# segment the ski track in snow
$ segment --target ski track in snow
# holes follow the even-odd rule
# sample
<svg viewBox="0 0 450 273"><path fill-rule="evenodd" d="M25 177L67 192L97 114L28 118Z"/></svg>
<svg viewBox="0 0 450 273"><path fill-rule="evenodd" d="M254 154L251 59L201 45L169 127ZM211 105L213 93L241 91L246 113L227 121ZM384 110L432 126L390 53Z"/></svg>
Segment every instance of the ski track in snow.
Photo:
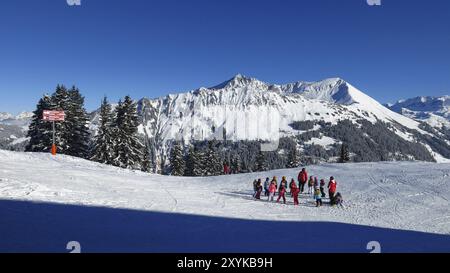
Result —
<svg viewBox="0 0 450 273"><path fill-rule="evenodd" d="M275 170L269 172L198 178L176 177L147 174L137 171L126 170L61 155L54 157L47 154L36 154L0 151L0 199L72 204L164 212L213 216L257 220L338 222L444 234L450 234L449 180L450 164L407 162L345 164L326 164L307 167L309 174L326 179L333 174L338 182L338 191L342 193L344 198L344 207L330 207L325 197L323 207L316 209L312 195L300 194L300 206L293 206L292 197L287 193L287 205L267 202L267 198L262 193L262 200L256 202L252 197L252 182L255 178L278 177L286 176L288 180L297 177L299 169ZM206 226L199 227L199 231L210 229Z"/></svg>

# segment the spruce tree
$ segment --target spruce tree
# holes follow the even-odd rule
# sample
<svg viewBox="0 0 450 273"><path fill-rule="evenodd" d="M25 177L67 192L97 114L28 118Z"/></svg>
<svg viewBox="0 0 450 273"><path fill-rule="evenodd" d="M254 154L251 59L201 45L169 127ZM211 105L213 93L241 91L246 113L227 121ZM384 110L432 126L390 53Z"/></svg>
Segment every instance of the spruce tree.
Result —
<svg viewBox="0 0 450 273"><path fill-rule="evenodd" d="M153 158L151 145L150 145L148 140L146 140L145 143L144 147L143 154L142 164L141 171L150 173L154 173L155 166L153 164Z"/></svg>
<svg viewBox="0 0 450 273"><path fill-rule="evenodd" d="M267 164L266 157L262 151L259 151L258 156L257 154L256 165L256 171L267 171Z"/></svg>
<svg viewBox="0 0 450 273"><path fill-rule="evenodd" d="M113 162L114 165L124 168L134 169L141 168L142 152L142 145L137 136L138 126L138 120L136 103L127 95L122 103L120 100L115 110L114 132L113 132L115 148L115 158Z"/></svg>
<svg viewBox="0 0 450 273"><path fill-rule="evenodd" d="M341 146L340 158L340 162L342 163L346 163L346 162L350 161L350 158L347 144L345 143L344 142Z"/></svg>
<svg viewBox="0 0 450 273"><path fill-rule="evenodd" d="M231 156L231 161L230 166L233 173L235 173L235 174L240 172L241 163L241 159L239 155L237 153L233 153L232 158Z"/></svg>
<svg viewBox="0 0 450 273"><path fill-rule="evenodd" d="M106 97L104 97L100 109L100 114L99 121L100 123L97 134L95 138L95 145L93 154L91 160L105 164L112 164L115 156L114 147L113 131L112 124L113 120L112 109L111 105L108 102Z"/></svg>
<svg viewBox="0 0 450 273"><path fill-rule="evenodd" d="M25 149L26 151L31 152L49 152L51 148L52 142L52 123L47 121L43 121L43 110L51 110L55 108L51 98L49 95L44 95L39 101L33 114L32 118L27 134L29 141Z"/></svg>
<svg viewBox="0 0 450 273"><path fill-rule="evenodd" d="M292 147L290 151L289 151L287 163L287 168L297 168L300 164L300 160L298 151L296 147L294 147L296 146Z"/></svg>
<svg viewBox="0 0 450 273"><path fill-rule="evenodd" d="M183 149L180 143L176 143L173 147L170 154L170 159L171 175L176 176L183 176L185 172L185 167L186 167L184 159L183 150Z"/></svg>
<svg viewBox="0 0 450 273"><path fill-rule="evenodd" d="M185 176L202 176L203 172L202 166L201 155L198 150L194 147L190 145L187 155L186 161Z"/></svg>
<svg viewBox="0 0 450 273"><path fill-rule="evenodd" d="M223 172L222 160L220 158L215 148L216 141L209 141L208 144L208 148L205 153L204 157L202 161L204 162L203 164L205 168L205 175L208 176L214 176L221 175Z"/></svg>
<svg viewBox="0 0 450 273"><path fill-rule="evenodd" d="M68 101L66 106L64 110L66 113L65 128L67 131L67 137L66 141L68 146L64 154L84 158L88 157L88 147L90 136L88 125L89 123L89 119L86 111L84 107L84 97L80 93L78 89L74 85L71 90L68 91Z"/></svg>
<svg viewBox="0 0 450 273"><path fill-rule="evenodd" d="M64 85L57 85L55 92L52 95L52 102L54 105L54 110L64 111L66 115L66 121L62 122L55 122L55 141L58 148L58 153L67 154L70 146L69 140L71 137L70 125L69 127L70 122L67 122L67 119L69 119L70 113L67 111L69 107L70 103L70 99L68 91Z"/></svg>

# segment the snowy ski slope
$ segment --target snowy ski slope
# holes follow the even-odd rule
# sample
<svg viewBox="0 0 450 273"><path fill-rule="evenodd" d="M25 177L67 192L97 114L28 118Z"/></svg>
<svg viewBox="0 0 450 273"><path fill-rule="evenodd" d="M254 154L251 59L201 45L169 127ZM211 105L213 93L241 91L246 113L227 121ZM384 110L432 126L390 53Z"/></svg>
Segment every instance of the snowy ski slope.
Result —
<svg viewBox="0 0 450 273"><path fill-rule="evenodd" d="M133 231L131 236L141 235L149 240L146 228L162 221L157 231L164 233L174 227L166 217L174 217L177 228L176 235L182 228L189 235L180 240L195 240L190 244L179 242L152 248L140 247L138 241L127 245L126 231L119 231L123 235L110 250L104 242L92 245L91 251L119 250L128 251L239 251L255 251L254 244L250 247L246 241L249 237L240 243L232 240L205 246L194 239L197 233L212 237L216 232L208 228L208 224L192 224L197 220L180 220L184 217L214 217L231 232L245 232L246 228L235 231L234 227L242 224L231 224L235 221L254 221L249 227L265 226L259 220L269 221L267 226L281 224L294 225L300 229L301 223L316 223L321 235L330 236L330 230L320 228L333 223L366 226L433 233L426 236L439 236L440 247L434 250L431 241L415 250L427 250L450 251L450 176L450 164L443 164L403 162L347 164L328 164L308 167L309 174L324 178L334 175L338 183L338 191L342 193L345 201L345 208L325 206L318 208L314 207L312 197L305 195L300 195L300 206L294 207L289 196L287 205L252 200L252 182L255 177L277 176L280 182L281 176L296 177L299 169L280 170L258 173L199 178L174 177L154 175L112 167L62 155L54 157L48 154L12 152L0 150L0 235L0 251L65 251L61 246L47 245L49 240L58 240L64 237L64 227L71 226L68 232L91 232L87 215L91 215L89 208L111 212L121 212L117 222L112 216L98 224L109 230L113 226L130 225L126 230L138 228L139 232ZM271 248L265 245L263 234L262 242L258 241L256 251L298 251L288 244ZM152 220L144 223L122 211L131 211L153 214ZM54 208L79 208L83 213L54 213ZM321 240L300 249L306 251L327 251L319 247ZM63 231L60 227L55 238L47 229L64 225ZM276 242L279 236L275 233L270 242ZM42 248L32 243L42 240ZM76 228L77 224L72 221L80 221L81 229ZM19 238L20 244L7 238ZM37 208L43 204L47 207L41 211ZM33 237L35 233L41 234L39 238ZM224 225L219 221L231 221ZM411 243L409 237L403 241ZM339 238L339 232L332 237ZM421 238L418 234L411 237Z"/></svg>

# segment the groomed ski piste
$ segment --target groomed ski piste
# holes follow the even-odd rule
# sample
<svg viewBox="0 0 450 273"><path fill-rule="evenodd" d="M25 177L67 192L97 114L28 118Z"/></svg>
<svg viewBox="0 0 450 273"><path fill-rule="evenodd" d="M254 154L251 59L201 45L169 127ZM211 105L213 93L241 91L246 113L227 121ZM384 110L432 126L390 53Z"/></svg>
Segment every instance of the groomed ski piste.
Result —
<svg viewBox="0 0 450 273"><path fill-rule="evenodd" d="M300 194L300 206L293 206L292 198L288 197L288 204L268 203L264 197L260 202L252 199L252 183L255 178L278 177L296 178L300 168L264 172L213 177L192 178L155 175L113 167L67 156L33 153L12 152L0 150L0 252L70 252L65 248L70 241L80 242L82 252L162 252L166 253L197 252L251 252L262 253L285 252L370 252L367 246L372 241L379 242L382 252L450 252L450 164L442 164L415 162L398 162L343 164L330 164L307 166L308 174L326 179L334 175L344 199L344 207L330 207L327 198L323 207L316 208L312 196Z"/></svg>

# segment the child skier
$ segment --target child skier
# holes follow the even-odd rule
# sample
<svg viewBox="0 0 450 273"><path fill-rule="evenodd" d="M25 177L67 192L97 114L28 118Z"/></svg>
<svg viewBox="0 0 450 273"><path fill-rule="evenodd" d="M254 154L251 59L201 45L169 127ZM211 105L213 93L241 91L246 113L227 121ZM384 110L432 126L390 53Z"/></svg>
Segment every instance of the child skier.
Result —
<svg viewBox="0 0 450 273"><path fill-rule="evenodd" d="M337 187L337 183L334 178L335 177L331 176L330 179L328 186L329 192L330 203L332 201L336 192Z"/></svg>
<svg viewBox="0 0 450 273"><path fill-rule="evenodd" d="M308 182L308 194L313 194L314 181L313 176L311 176Z"/></svg>
<svg viewBox="0 0 450 273"><path fill-rule="evenodd" d="M282 197L283 199L283 203L286 204L286 200L285 196L286 190L285 183L281 182L280 184L279 193L278 200L277 198L277 203L279 202Z"/></svg>
<svg viewBox="0 0 450 273"><path fill-rule="evenodd" d="M275 183L275 187L278 188L277 178L278 177L274 176L271 182L271 183Z"/></svg>
<svg viewBox="0 0 450 273"><path fill-rule="evenodd" d="M258 199L259 200L261 195L262 189L263 191L262 183L261 179L258 179L257 186L256 185L257 191L256 189L255 199Z"/></svg>
<svg viewBox="0 0 450 273"><path fill-rule="evenodd" d="M340 192L338 192L334 197L331 203L332 206L336 205L340 205L339 206L343 207L343 200L342 196Z"/></svg>
<svg viewBox="0 0 450 273"><path fill-rule="evenodd" d="M280 189L281 187L282 185L286 190L287 188L287 181L285 175L284 177L283 175L282 180L280 183Z"/></svg>
<svg viewBox="0 0 450 273"><path fill-rule="evenodd" d="M291 181L289 185L290 193L290 194L293 198L293 188L295 185L296 189L297 187L296 183L294 179L291 179Z"/></svg>
<svg viewBox="0 0 450 273"><path fill-rule="evenodd" d="M325 184L325 180L323 179L320 180L320 185L321 197L324 198L326 197L325 190L324 192Z"/></svg>
<svg viewBox="0 0 450 273"><path fill-rule="evenodd" d="M322 206L322 201L321 192L319 188L317 188L319 187L315 188L314 194L314 198L316 202L316 207Z"/></svg>
<svg viewBox="0 0 450 273"><path fill-rule="evenodd" d="M266 177L266 179L264 183L264 188L265 192L264 194L265 196L269 196L269 191L270 181L269 177Z"/></svg>
<svg viewBox="0 0 450 273"><path fill-rule="evenodd" d="M298 197L300 190L297 186L294 179L292 179L290 184L292 185L291 190L291 194L294 200L294 205L298 205L299 203Z"/></svg>
<svg viewBox="0 0 450 273"><path fill-rule="evenodd" d="M254 192L253 197L257 196L256 195L257 189L257 184L258 182L256 178L253 182L253 188Z"/></svg>
<svg viewBox="0 0 450 273"><path fill-rule="evenodd" d="M314 177L314 189L319 188L319 182L317 177Z"/></svg>
<svg viewBox="0 0 450 273"><path fill-rule="evenodd" d="M274 196L277 189L276 184L274 181L272 181L269 187L269 194L268 201L270 202L274 201Z"/></svg>

